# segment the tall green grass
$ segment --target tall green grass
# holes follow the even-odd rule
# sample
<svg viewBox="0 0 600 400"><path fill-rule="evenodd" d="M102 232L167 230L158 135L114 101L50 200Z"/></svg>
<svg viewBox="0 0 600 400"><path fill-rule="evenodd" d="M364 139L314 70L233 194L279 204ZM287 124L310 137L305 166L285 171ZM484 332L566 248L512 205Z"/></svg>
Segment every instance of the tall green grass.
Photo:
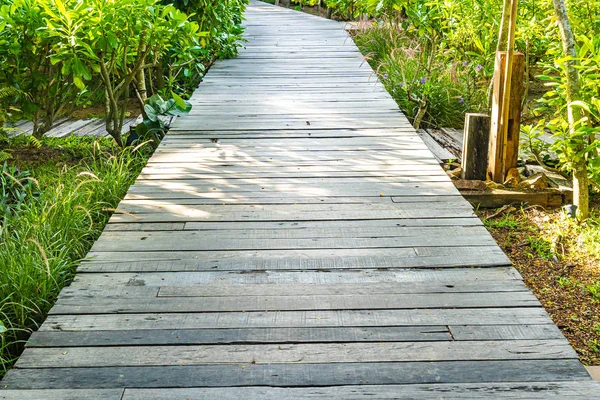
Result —
<svg viewBox="0 0 600 400"><path fill-rule="evenodd" d="M486 92L489 81L486 76L485 68L475 60L467 59L457 59L455 52L438 44L432 49L432 44L423 38L404 30L401 25L381 23L364 29L355 35L354 40L393 98L412 123L417 115L419 104L410 98L426 99L428 105L421 126L422 128L462 127L464 123L464 113L479 111L486 109Z"/></svg>
<svg viewBox="0 0 600 400"><path fill-rule="evenodd" d="M42 194L24 204L16 215L0 220L0 376L10 367L22 348L22 343L43 321L59 292L71 278L79 260L85 257L89 249L101 232L111 213L146 163L149 153L148 149L130 149L120 150L104 142L81 139L67 141L61 150L69 149L81 159L73 165L51 160L40 165L31 166L34 178L39 182Z"/></svg>

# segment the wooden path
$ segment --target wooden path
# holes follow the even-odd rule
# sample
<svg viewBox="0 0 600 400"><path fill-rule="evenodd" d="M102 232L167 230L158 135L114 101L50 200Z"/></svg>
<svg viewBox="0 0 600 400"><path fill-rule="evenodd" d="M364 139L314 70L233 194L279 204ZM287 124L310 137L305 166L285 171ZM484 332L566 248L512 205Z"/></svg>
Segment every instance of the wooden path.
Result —
<svg viewBox="0 0 600 400"><path fill-rule="evenodd" d="M340 24L254 1L247 14L247 47L237 59L216 63L193 98L193 115L178 120L114 215L70 287L66 289L12 371L2 381L1 399L312 399L597 398L598 390L571 348L507 259L372 73Z"/></svg>

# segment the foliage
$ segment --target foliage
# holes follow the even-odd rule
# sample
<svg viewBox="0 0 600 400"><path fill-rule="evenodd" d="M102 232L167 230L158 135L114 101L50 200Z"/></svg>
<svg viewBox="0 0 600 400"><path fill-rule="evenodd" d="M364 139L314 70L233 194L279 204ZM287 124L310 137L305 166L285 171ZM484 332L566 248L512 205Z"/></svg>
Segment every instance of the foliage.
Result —
<svg viewBox="0 0 600 400"><path fill-rule="evenodd" d="M136 126L136 134L140 139L145 140L151 139L157 141L161 141L172 118L189 114L192 107L190 103L184 100L173 92L173 98L166 101L162 99L159 95L154 95L147 100L144 107L145 115L143 123ZM169 118L169 122L164 121Z"/></svg>
<svg viewBox="0 0 600 400"><path fill-rule="evenodd" d="M379 24L356 36L355 40L379 75L383 83L405 113L416 127L461 127L464 119L464 112L484 110L486 103L486 73L483 66L468 60L453 60L454 54L450 51L437 49L438 45L424 37L418 30L408 31L399 25Z"/></svg>
<svg viewBox="0 0 600 400"><path fill-rule="evenodd" d="M106 131L122 146L121 134L131 84L136 83L138 97L145 95L145 79L144 70L156 66L170 46L171 42L196 39L198 34L198 24L187 22L187 16L172 6L160 6L155 4L155 0L92 0L66 3L73 6L68 9L60 0L50 0L51 4L44 6L44 15L46 19L48 35L54 40L51 61L63 64L63 70L71 74L75 85L82 91L95 75L101 80L105 99Z"/></svg>
<svg viewBox="0 0 600 400"><path fill-rule="evenodd" d="M62 287L69 281L79 260L85 256L114 209L144 165L148 157L146 148L119 150L107 140L94 141L89 138L72 138L66 139L42 139L43 149L67 153L69 161L75 158L82 160L72 164L65 164L54 157L42 163L20 162L22 168L29 169L41 188L39 198L29 197L23 201L19 212L6 219L0 227L0 266L0 319L6 330L0 337L0 365L6 370L19 352L18 342L25 339L28 333L41 323ZM15 151L30 145L24 139L11 143Z"/></svg>
<svg viewBox="0 0 600 400"><path fill-rule="evenodd" d="M237 51L240 46L239 40L243 32L241 25L243 19L242 15L249 0L162 0L166 4L172 4L178 9L191 16L194 21L198 23L200 31L208 33L202 41L202 46L211 54L219 58L230 58L237 55Z"/></svg>
<svg viewBox="0 0 600 400"><path fill-rule="evenodd" d="M51 40L45 27L46 25L43 7L51 5L49 0L2 0L0 4L0 32L2 36L0 43L0 83L20 90L11 94L12 101L19 103L19 108L34 121L33 135L39 137L49 130L59 115L69 112L76 103L80 93L72 83L71 74L60 62L51 62Z"/></svg>
<svg viewBox="0 0 600 400"><path fill-rule="evenodd" d="M178 0L161 2L157 0L0 0L0 86L20 89L0 102L15 105L22 111L17 117L34 118L34 136L39 138L50 129L57 118L69 115L75 107L104 102L107 131L122 145L121 131L125 114L125 105L131 96L138 99L142 110L146 98L152 94L176 92L184 94L195 88L213 57L225 58L236 55L242 32L242 16L247 0Z"/></svg>
<svg viewBox="0 0 600 400"><path fill-rule="evenodd" d="M598 153L600 146L600 138L596 135L600 134L600 94L598 90L600 83L600 37L589 37L582 35L578 39L577 69L579 73L580 93L581 98L574 105L583 111L582 119L577 123L575 132L570 133L567 118L567 101L566 90L567 86L565 66L565 61L569 59L560 56L560 48L554 48L555 62L545 64L546 74L538 77L546 82L549 89L539 103L538 112L551 117L548 121L542 119L538 122L538 126L545 126L555 133L556 141L551 148L558 156L563 169L569 171L573 170L573 164L579 160L585 160L591 180L600 186L600 160Z"/></svg>
<svg viewBox="0 0 600 400"><path fill-rule="evenodd" d="M19 211L23 203L30 197L38 195L37 187L37 183L30 175L29 171L21 171L17 167L9 166L5 161L0 170L0 219L10 218L13 214Z"/></svg>

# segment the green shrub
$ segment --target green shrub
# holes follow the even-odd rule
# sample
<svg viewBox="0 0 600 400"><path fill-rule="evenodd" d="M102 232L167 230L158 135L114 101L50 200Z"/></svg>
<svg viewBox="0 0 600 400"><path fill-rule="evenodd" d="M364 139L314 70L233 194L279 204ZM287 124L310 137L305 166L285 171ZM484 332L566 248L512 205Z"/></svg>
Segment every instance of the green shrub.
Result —
<svg viewBox="0 0 600 400"><path fill-rule="evenodd" d="M445 50L432 51L427 39L411 34L398 25L380 24L378 26L368 29L356 36L355 40L375 70L390 93L415 127L462 127L465 112L483 110L486 105L486 87L487 82L484 66L468 60L453 60L453 53Z"/></svg>

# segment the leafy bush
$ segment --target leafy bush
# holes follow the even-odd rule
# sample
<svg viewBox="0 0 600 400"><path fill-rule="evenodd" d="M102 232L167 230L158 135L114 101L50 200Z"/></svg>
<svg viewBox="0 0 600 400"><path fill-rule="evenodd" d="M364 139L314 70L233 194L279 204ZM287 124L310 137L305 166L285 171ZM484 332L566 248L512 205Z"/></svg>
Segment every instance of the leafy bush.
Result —
<svg viewBox="0 0 600 400"><path fill-rule="evenodd" d="M138 99L141 111L149 94L174 92L185 93L195 88L213 57L225 58L236 55L242 31L242 16L247 0L180 0L159 2L159 0L0 0L0 87L11 87L21 90L11 94L8 103L17 104L24 117L31 117L34 122L34 136L39 138L50 129L58 117L67 116L75 107L95 103L104 103L107 131L118 143L122 144L121 132L127 103L131 97Z"/></svg>
<svg viewBox="0 0 600 400"><path fill-rule="evenodd" d="M0 0L0 33L2 38L0 42L0 82L20 90L11 94L12 101L19 103L19 109L34 120L33 135L38 138L51 129L54 122L60 115L67 113L76 105L78 96L82 95L73 84L70 71L64 68L62 63L52 59L51 39L46 28L44 6L50 6L49 0Z"/></svg>

